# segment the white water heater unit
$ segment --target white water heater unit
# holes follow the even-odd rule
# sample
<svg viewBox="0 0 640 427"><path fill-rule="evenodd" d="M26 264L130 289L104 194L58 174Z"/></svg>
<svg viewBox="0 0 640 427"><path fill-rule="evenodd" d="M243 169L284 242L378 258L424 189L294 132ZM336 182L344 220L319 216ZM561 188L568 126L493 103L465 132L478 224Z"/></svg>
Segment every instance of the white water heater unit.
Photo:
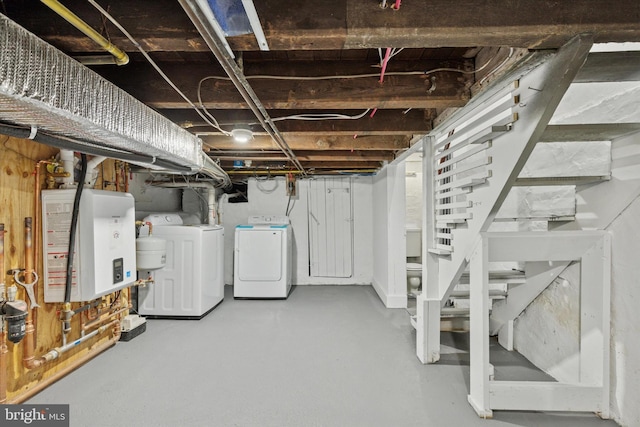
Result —
<svg viewBox="0 0 640 427"><path fill-rule="evenodd" d="M71 301L89 301L129 286L136 280L136 247L134 199L131 194L99 190L84 189L80 201L73 266ZM43 190L42 195L42 229L43 233L44 293L45 302L63 302L64 298L71 219L76 189L68 190Z"/></svg>

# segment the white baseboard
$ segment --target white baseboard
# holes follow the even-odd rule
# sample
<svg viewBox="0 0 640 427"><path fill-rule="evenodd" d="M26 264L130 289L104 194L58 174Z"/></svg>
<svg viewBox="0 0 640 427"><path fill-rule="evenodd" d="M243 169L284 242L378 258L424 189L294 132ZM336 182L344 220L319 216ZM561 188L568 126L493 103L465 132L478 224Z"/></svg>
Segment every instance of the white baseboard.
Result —
<svg viewBox="0 0 640 427"><path fill-rule="evenodd" d="M407 308L407 294L387 294L385 287L383 286L374 278L371 284L386 308Z"/></svg>

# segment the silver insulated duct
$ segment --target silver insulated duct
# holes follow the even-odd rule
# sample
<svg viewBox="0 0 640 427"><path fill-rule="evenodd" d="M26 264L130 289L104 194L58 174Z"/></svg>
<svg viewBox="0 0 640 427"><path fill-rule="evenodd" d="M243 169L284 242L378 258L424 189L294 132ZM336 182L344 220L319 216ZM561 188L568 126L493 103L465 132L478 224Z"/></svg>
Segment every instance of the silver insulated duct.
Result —
<svg viewBox="0 0 640 427"><path fill-rule="evenodd" d="M201 171L204 165L201 140L146 106L125 92L106 80L0 14L0 122L29 128L28 137L38 140L35 136L42 131L50 136L70 138L75 145L86 148L86 153L104 155L118 158L118 153L138 154L141 162L170 168L174 164L176 169L186 173Z"/></svg>

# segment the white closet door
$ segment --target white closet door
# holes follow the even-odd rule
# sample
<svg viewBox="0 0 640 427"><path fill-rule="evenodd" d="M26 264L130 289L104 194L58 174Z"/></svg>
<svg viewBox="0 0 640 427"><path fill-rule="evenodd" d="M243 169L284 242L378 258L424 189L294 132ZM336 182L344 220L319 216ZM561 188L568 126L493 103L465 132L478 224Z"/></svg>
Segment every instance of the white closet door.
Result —
<svg viewBox="0 0 640 427"><path fill-rule="evenodd" d="M353 273L353 222L352 211L351 178L322 178L310 181L308 210L309 208L309 229L310 275L316 277L351 277Z"/></svg>

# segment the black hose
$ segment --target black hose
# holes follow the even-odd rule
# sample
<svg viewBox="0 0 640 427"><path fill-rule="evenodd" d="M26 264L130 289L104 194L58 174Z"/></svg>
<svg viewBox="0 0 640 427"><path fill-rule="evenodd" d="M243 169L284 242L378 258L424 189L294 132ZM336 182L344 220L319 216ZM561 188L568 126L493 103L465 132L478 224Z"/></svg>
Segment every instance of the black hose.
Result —
<svg viewBox="0 0 640 427"><path fill-rule="evenodd" d="M69 237L69 242L67 260L67 269L65 285L65 295L64 302L66 303L70 302L72 281L73 265L75 245L75 238L77 229L80 204L80 200L87 172L87 159L86 154L81 153L81 173L75 195L72 214Z"/></svg>

